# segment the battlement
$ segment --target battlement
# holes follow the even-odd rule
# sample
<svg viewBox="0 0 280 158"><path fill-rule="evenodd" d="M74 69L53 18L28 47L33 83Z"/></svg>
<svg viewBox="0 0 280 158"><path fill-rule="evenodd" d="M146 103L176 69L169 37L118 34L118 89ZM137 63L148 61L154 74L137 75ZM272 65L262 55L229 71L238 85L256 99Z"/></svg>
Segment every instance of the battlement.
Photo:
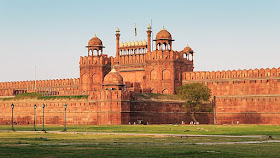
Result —
<svg viewBox="0 0 280 158"><path fill-rule="evenodd" d="M71 78L69 79L63 79L43 80L22 81L8 82L1 82L0 85L0 96L10 96L31 91L34 92L43 92L56 91L56 93L51 94L54 95L63 94L58 92L60 91L65 91L69 90L69 92L65 92L68 94L73 93L70 91L74 90L76 91L75 94L79 93L78 92L79 85L80 79L78 78Z"/></svg>
<svg viewBox="0 0 280 158"><path fill-rule="evenodd" d="M148 60L174 60L185 63L186 64L193 64L193 60L188 59L186 55L181 50L181 52L170 50L157 50L146 54L147 57L145 58Z"/></svg>
<svg viewBox="0 0 280 158"><path fill-rule="evenodd" d="M232 79L236 79L263 78L280 77L280 66L278 69L274 68L268 69L270 68L262 69L264 68L259 69L255 69L253 71L252 69L246 70L247 69L241 70L235 70L229 71L231 70L223 71L206 71L188 72L184 72L183 75L183 80L190 81L209 80Z"/></svg>
<svg viewBox="0 0 280 158"><path fill-rule="evenodd" d="M79 78L72 78L68 79L61 79L43 80L36 80L36 86L41 87L57 86L72 85L79 85ZM34 86L35 86L35 80L30 80L32 81L20 81L4 82L0 82L0 89L7 88L23 88L31 85Z"/></svg>
<svg viewBox="0 0 280 158"><path fill-rule="evenodd" d="M110 100L119 101L126 100L126 101L130 100L131 96L131 94L132 92L125 90L126 91L116 90L101 90L99 91L94 91L90 92L89 97L90 100L101 101L105 102L106 101Z"/></svg>
<svg viewBox="0 0 280 158"><path fill-rule="evenodd" d="M80 59L80 63L79 61L80 66L87 65L106 65L111 63L111 57L107 57L109 56L103 54L102 56L86 56L82 57L81 55Z"/></svg>

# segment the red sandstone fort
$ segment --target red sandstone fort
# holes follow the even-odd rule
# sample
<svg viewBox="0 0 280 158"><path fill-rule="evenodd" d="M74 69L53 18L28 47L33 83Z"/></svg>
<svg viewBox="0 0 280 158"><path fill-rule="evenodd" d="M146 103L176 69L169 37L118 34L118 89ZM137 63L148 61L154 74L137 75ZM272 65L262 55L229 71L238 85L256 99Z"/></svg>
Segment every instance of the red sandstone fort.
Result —
<svg viewBox="0 0 280 158"><path fill-rule="evenodd" d="M131 42L120 42L120 32L118 28L116 31L116 57L110 57L103 53L105 48L101 40L96 36L89 40L87 47L87 56L80 57L80 78L70 79L45 80L13 82L4 82L0 83L0 96L7 97L29 92L43 92L44 94L58 96L67 96L88 95L88 99L74 100L38 100L34 99L26 100L16 100L12 101L6 100L0 101L0 124L9 124L11 117L11 110L10 106L12 102L15 104L15 120L24 124L28 124L32 122L33 116L33 105L46 103L46 124L63 124L63 106L66 102L69 105L67 109L68 113L67 123L72 124L126 124L139 121L152 124L190 122L191 118L187 114L182 108L183 102L177 101L152 101L137 100L135 93L148 93L175 94L177 87L185 84L197 82L207 85L211 90L213 96L215 96L213 112L201 112L196 114L200 123L211 124L248 124L252 123L257 124L280 124L280 68L264 69L223 71L209 72L203 71L197 72L193 72L193 50L188 46L181 50L176 51L171 48L174 41L171 34L164 28L158 32L154 41L156 45L155 50L151 49L152 41L151 36L152 30L150 25L147 29L147 40ZM37 118L37 122L42 123L40 114ZM42 109L38 108L38 113L40 113Z"/></svg>

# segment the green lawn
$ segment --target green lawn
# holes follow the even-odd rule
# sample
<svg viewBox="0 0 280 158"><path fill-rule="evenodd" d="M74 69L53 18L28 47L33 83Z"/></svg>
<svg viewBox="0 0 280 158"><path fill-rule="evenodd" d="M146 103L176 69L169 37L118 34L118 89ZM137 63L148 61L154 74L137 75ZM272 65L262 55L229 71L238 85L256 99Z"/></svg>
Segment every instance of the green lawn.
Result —
<svg viewBox="0 0 280 158"><path fill-rule="evenodd" d="M275 158L279 157L279 150L280 144L255 144L251 145L231 145L223 146L225 145L205 146L192 145L184 146L175 146L153 145L93 145L59 146L20 146L12 146L0 147L1 157L11 157L15 158L19 157L21 158L28 157L47 157L56 158L63 157L79 157L83 158L94 157L129 157L127 158L136 157L207 157L211 158L218 157L223 157L227 158L236 157L266 157Z"/></svg>
<svg viewBox="0 0 280 158"><path fill-rule="evenodd" d="M246 141L262 141L268 140L267 137L255 138L231 138L209 137L165 137L143 136L114 135L92 134L76 134L62 133L58 134L50 133L32 133L12 132L2 131L0 134L0 157L228 157L280 157L279 153L280 143L244 144L203 145L195 143L243 142ZM272 135L274 140L280 140L280 130L279 126L265 125L201 125L197 126L183 125L128 125L106 126L96 126L92 125L84 126L75 126L67 126L69 131L105 132L126 133L145 133L200 134L217 135L215 134L234 135L261 135L265 136ZM45 126L46 131L61 131L64 126ZM32 130L34 126L15 126L15 130ZM0 130L10 130L12 127L1 125Z"/></svg>
<svg viewBox="0 0 280 158"><path fill-rule="evenodd" d="M0 132L0 157L279 157L279 151L280 143L248 144L220 145L195 145L191 143L204 142L229 142L240 141L265 140L258 138L251 139L237 138L222 138L200 137L191 137L187 138L173 137L161 137L139 136L129 136L80 134L57 134L45 133L47 134L36 133ZM82 144L58 144L56 143L84 143ZM173 145L165 143L178 143Z"/></svg>
<svg viewBox="0 0 280 158"><path fill-rule="evenodd" d="M272 125L114 125L116 126L108 125L68 125L67 128L68 131L72 131L95 132L103 132L126 133L142 133L175 134L190 134L211 135L265 135L280 136L280 126ZM29 131L33 131L33 125L25 126L19 125L15 125L15 130L22 131L24 130ZM48 131L62 131L64 126L52 126L48 125L44 127ZM0 130L10 130L11 126L4 125L0 125ZM36 128L41 131L42 127L41 125Z"/></svg>

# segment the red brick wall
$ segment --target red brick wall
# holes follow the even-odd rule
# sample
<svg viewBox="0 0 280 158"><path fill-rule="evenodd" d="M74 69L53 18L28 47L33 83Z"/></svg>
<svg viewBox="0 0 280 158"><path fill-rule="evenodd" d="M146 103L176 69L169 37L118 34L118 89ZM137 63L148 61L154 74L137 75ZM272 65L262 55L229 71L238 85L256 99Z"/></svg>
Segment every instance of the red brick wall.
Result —
<svg viewBox="0 0 280 158"><path fill-rule="evenodd" d="M79 95L79 84L80 80L77 78L73 78L75 79L66 79L46 80L40 80L36 81L36 90L35 87L35 81L27 81L7 82L0 82L0 96L10 96L15 95L15 91L20 90L27 92L31 91L34 92L49 92L49 95Z"/></svg>
<svg viewBox="0 0 280 158"><path fill-rule="evenodd" d="M155 124L174 124L176 123L181 124L183 120L184 122L189 123L193 121L188 113L187 113L183 110L182 105L185 103L179 102L169 102L147 101L133 101L135 102L131 102L130 111L131 109L130 116L130 121L133 122L137 122L137 120L143 120L144 123ZM197 121L201 123L202 124L213 124L213 113L202 112L196 114Z"/></svg>
<svg viewBox="0 0 280 158"><path fill-rule="evenodd" d="M46 104L45 111L45 124L64 124L64 105L66 102L68 106L67 109L67 124L121 124L121 118L123 114L117 109L117 105L114 104L109 106L110 102L101 103L95 101L91 101L80 99L82 100L45 100L47 101L39 100L25 100L13 101L14 106L14 122L21 122L21 124L28 124L28 122L33 125L34 109L34 104L37 104L38 106L36 110L37 115L36 119L36 123L41 124L42 122L42 104L44 103ZM0 101L0 124L11 124L12 109L11 108L11 101ZM126 120L127 124L129 122Z"/></svg>
<svg viewBox="0 0 280 158"><path fill-rule="evenodd" d="M188 72L183 74L183 84L194 83L196 82L206 84L211 90L212 96L216 96L216 119L218 124L236 124L238 120L238 122L244 124L280 124L280 110L279 106L280 94L280 69L273 68L271 69L261 69L247 70L207 72Z"/></svg>
<svg viewBox="0 0 280 158"><path fill-rule="evenodd" d="M119 101L114 100L100 101L91 101L80 99L82 100L23 100L13 101L14 105L14 122L20 122L20 124L33 124L34 110L34 104L38 105L36 112L36 124L42 124L42 104L46 103L45 112L45 124L64 124L64 104L68 103L67 112L67 124L90 124L94 125L96 124L103 125L126 124L130 122L137 122L137 120L143 120L143 123L156 124L171 124L180 123L183 121L189 123L191 120L190 116L180 107L184 104L180 102L157 102L153 101L147 102L140 101L130 102L129 100ZM0 124L11 124L11 101L0 101ZM199 122L205 124L213 124L213 114L207 113L198 113L196 116Z"/></svg>
<svg viewBox="0 0 280 158"><path fill-rule="evenodd" d="M242 124L280 124L280 97L267 96L257 97L254 96L250 97L240 97L236 98L226 97L217 97L216 102L216 116L217 124L237 124L237 122L241 123Z"/></svg>

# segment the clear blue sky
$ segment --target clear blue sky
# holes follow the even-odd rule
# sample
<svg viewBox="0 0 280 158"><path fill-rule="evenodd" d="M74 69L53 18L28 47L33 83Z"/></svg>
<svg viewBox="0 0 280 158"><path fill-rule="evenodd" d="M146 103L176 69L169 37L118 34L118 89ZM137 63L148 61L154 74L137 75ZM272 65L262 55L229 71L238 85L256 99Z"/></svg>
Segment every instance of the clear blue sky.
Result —
<svg viewBox="0 0 280 158"><path fill-rule="evenodd" d="M188 44L195 52L194 61L195 71L205 71L280 67L280 0L177 0L143 0L139 1L123 0L117 1L69 0L0 0L0 82L7 81L34 80L34 67L37 66L37 79L79 78L79 57L87 55L86 44L96 33L105 46L105 54L115 56L115 31L118 26L121 32L121 41L134 41L134 22L137 26L138 40L146 39L146 28L152 18L154 36L164 26L172 35L175 40L173 44L175 50L181 50Z"/></svg>

